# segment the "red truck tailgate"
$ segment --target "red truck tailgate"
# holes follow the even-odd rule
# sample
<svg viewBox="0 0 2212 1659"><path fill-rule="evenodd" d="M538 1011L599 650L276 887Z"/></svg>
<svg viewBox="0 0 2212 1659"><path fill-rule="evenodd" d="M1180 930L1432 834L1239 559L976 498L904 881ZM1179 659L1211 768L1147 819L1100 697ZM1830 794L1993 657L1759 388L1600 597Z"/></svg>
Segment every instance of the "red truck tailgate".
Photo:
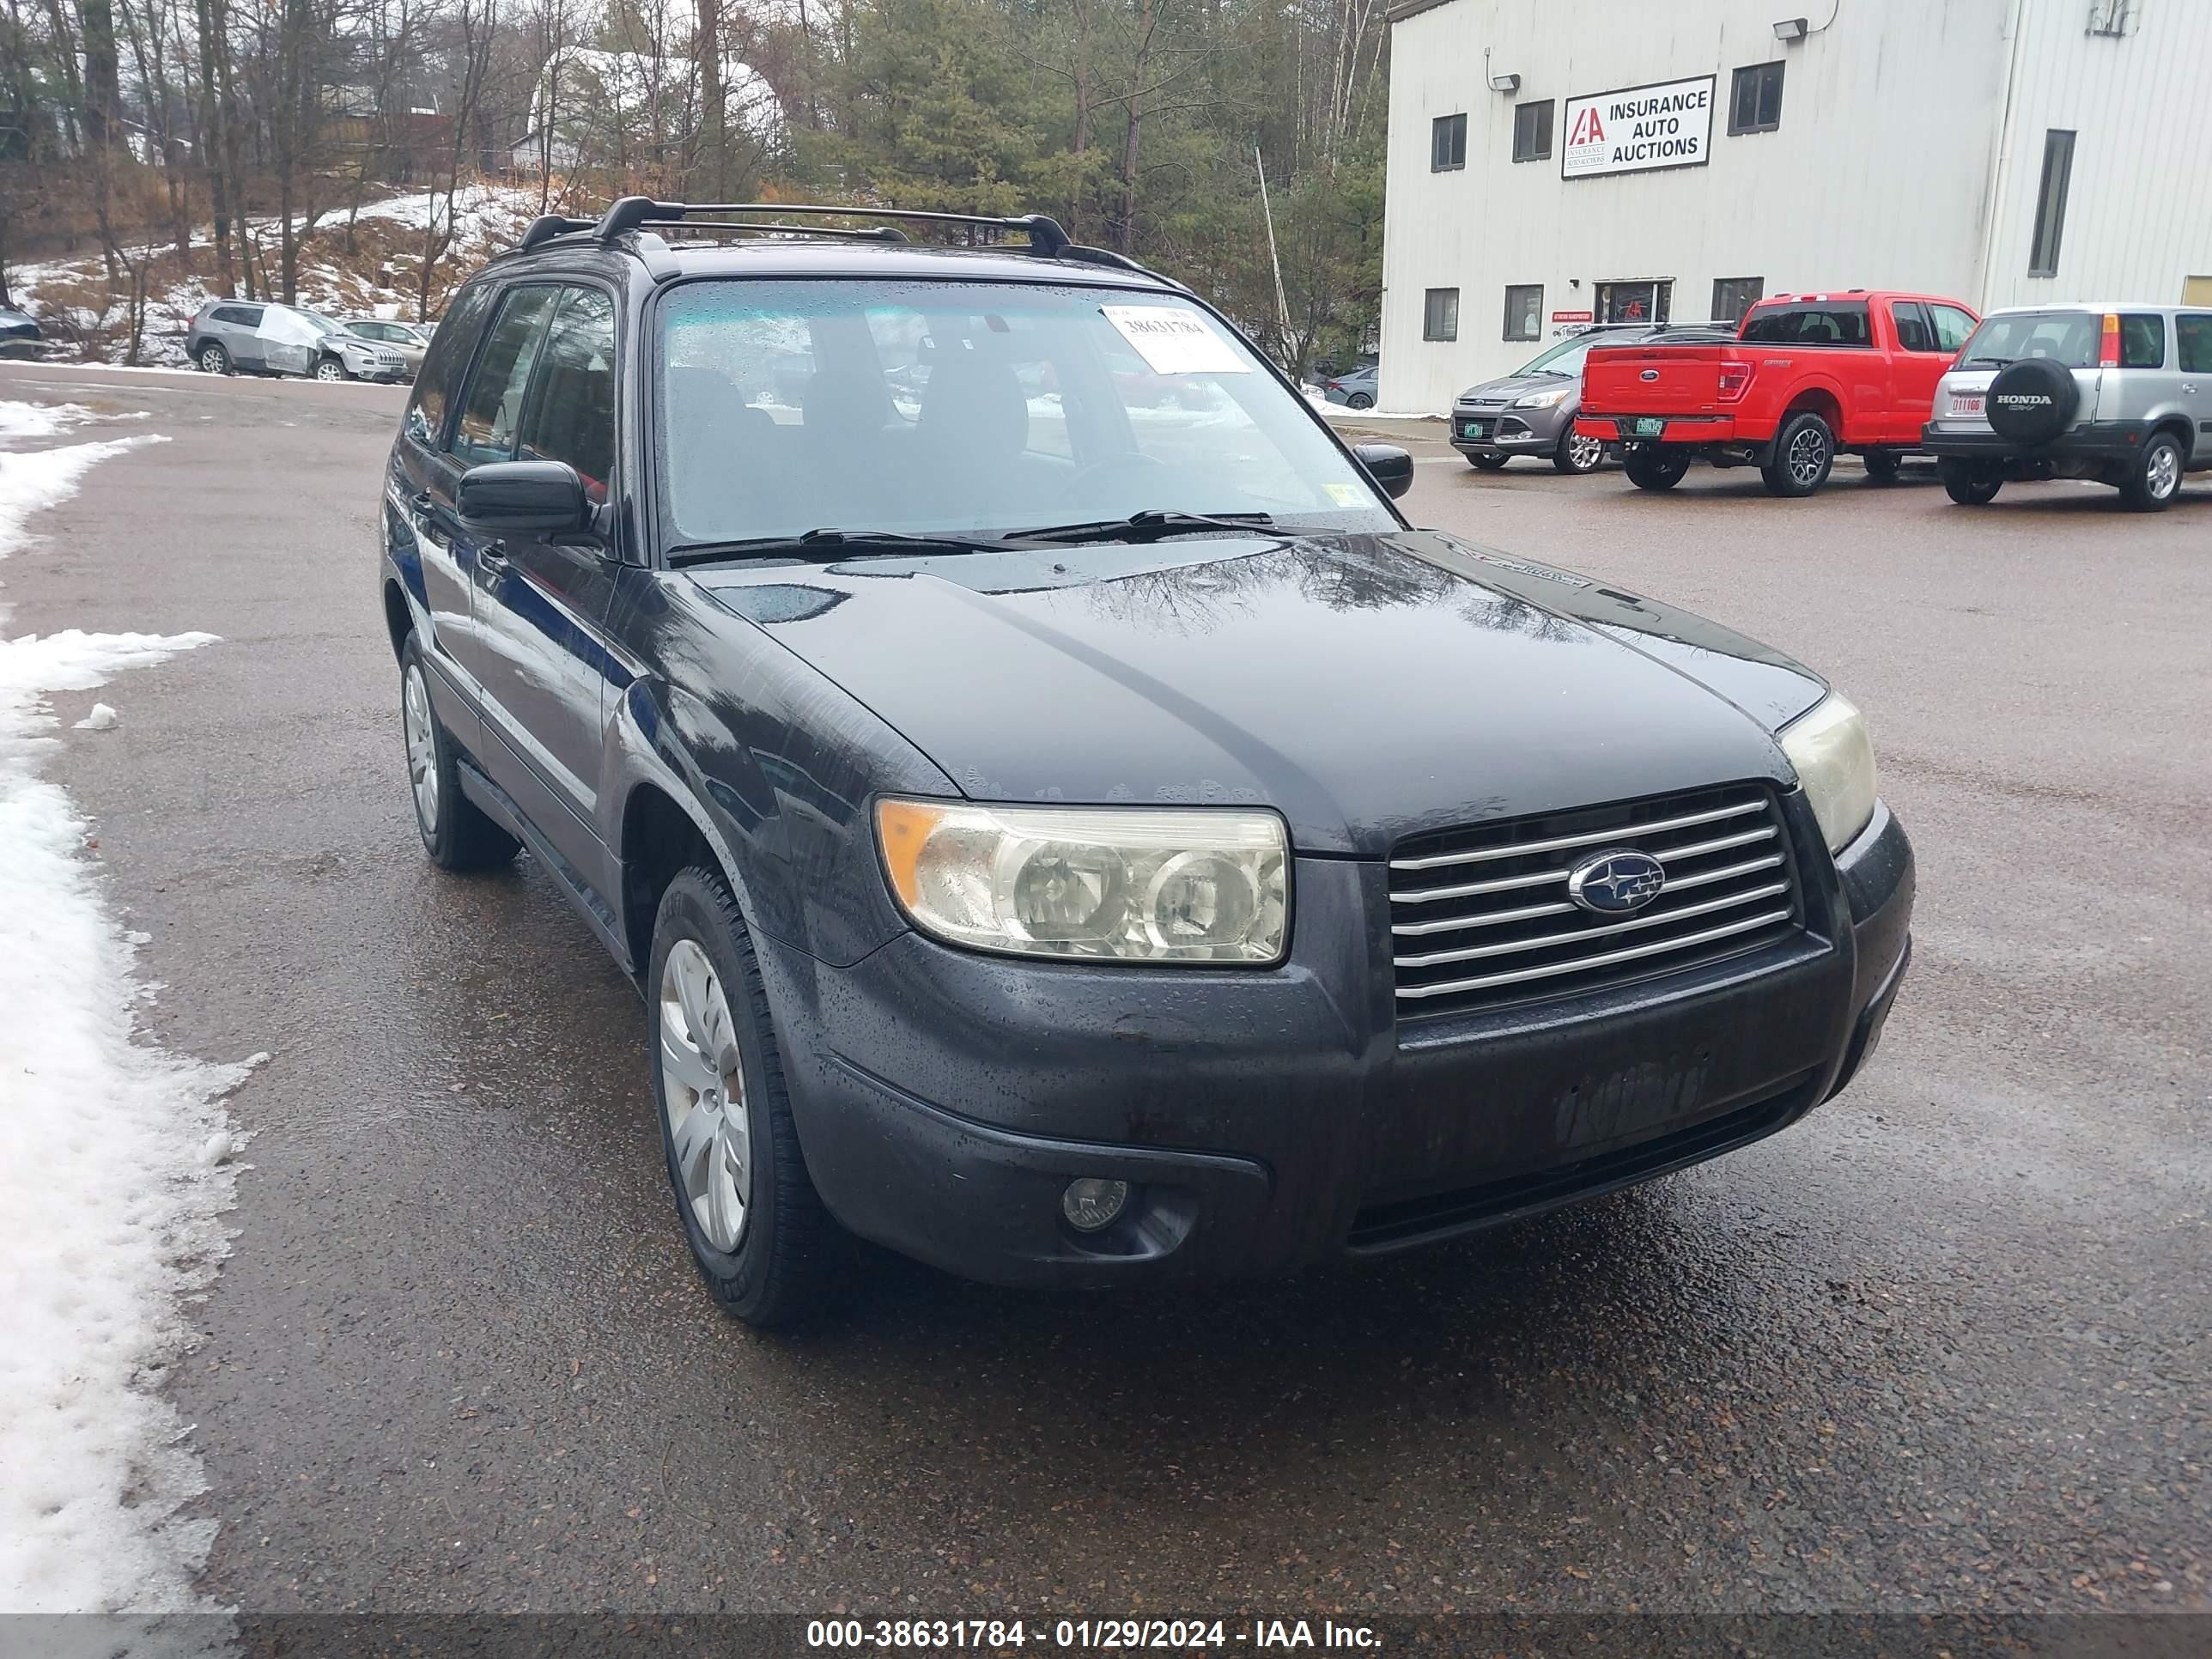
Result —
<svg viewBox="0 0 2212 1659"><path fill-rule="evenodd" d="M1717 389L1722 362L1738 358L1735 347L1718 344L1595 347L1585 362L1581 410L1583 416L1650 414L1677 416L1711 415L1721 408Z"/></svg>

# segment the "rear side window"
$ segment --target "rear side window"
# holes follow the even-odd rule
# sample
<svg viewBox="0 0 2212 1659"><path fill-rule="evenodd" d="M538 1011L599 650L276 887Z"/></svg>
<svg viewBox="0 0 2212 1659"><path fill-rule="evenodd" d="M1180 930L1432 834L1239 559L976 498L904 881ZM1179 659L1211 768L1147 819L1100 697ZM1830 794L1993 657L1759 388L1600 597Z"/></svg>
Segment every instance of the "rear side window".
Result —
<svg viewBox="0 0 2212 1659"><path fill-rule="evenodd" d="M1864 301L1826 301L1813 303L1778 305L1753 311L1741 337L1750 342L1834 347L1865 347L1870 343L1869 311Z"/></svg>
<svg viewBox="0 0 2212 1659"><path fill-rule="evenodd" d="M2212 314L2187 314L2175 317L2175 327L2180 371L2191 374L2212 374Z"/></svg>
<svg viewBox="0 0 2212 1659"><path fill-rule="evenodd" d="M2120 366L2124 368L2156 369L2164 368L2166 350L2166 334L2164 317L2154 313L2124 313L2120 319Z"/></svg>
<svg viewBox="0 0 2212 1659"><path fill-rule="evenodd" d="M533 367L545 336L547 320L562 290L551 286L532 286L511 290L506 296L470 378L449 448L464 467L514 459Z"/></svg>
<svg viewBox="0 0 2212 1659"><path fill-rule="evenodd" d="M217 307L212 314L210 320L244 326L258 326L263 315L262 307L228 306Z"/></svg>
<svg viewBox="0 0 2212 1659"><path fill-rule="evenodd" d="M463 291L440 325L416 377L414 394L404 418L404 429L414 441L434 448L443 429L453 383L465 368L490 296L490 288L479 286Z"/></svg>
<svg viewBox="0 0 2212 1659"><path fill-rule="evenodd" d="M611 296L595 287L568 289L555 315L542 353L543 363L521 434L520 459L563 461L578 471L593 502L605 501L615 452L614 312Z"/></svg>

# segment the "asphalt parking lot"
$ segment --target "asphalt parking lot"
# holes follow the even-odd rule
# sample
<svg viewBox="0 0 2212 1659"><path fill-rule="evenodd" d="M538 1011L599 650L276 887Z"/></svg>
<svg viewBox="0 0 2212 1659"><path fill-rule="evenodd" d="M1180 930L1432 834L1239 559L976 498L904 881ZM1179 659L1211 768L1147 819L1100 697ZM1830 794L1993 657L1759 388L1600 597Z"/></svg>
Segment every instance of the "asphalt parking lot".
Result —
<svg viewBox="0 0 2212 1659"><path fill-rule="evenodd" d="M489 880L442 877L422 860L409 813L392 665L373 587L380 471L403 392L5 366L0 395L137 412L173 441L106 461L5 570L11 629L212 629L225 641L115 683L121 726L70 738L52 772L99 820L99 852L161 988L148 1023L164 1044L213 1060L274 1054L231 1103L251 1142L233 1254L198 1317L207 1336L172 1385L210 1472L210 1594L246 1610L842 1610L873 1617L1197 1611L2212 1611L2212 1158L2203 1132L2211 1104L2212 477L2160 516L2125 515L2107 490L2066 483L2010 489L1990 508L1954 507L1925 470L1881 489L1848 468L1813 500L1771 501L1753 472L1699 470L1663 498L1525 464L1477 475L1424 431L1411 518L1686 605L1813 662L1869 713L1887 795L1920 855L1916 963L1871 1073L1797 1129L1719 1162L1466 1245L1275 1285L1120 1297L986 1291L876 1256L842 1316L789 1339L762 1339L719 1316L696 1286L664 1184L637 997L528 862ZM65 727L93 699L56 697Z"/></svg>

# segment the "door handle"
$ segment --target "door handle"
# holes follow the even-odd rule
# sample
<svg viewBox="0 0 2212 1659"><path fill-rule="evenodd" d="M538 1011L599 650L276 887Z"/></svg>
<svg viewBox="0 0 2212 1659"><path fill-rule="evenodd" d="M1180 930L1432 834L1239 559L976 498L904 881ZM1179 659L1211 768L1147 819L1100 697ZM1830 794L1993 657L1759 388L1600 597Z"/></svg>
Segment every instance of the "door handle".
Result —
<svg viewBox="0 0 2212 1659"><path fill-rule="evenodd" d="M434 500L429 491L425 489L416 493L410 500L410 504L415 510L426 515L431 512L434 505Z"/></svg>

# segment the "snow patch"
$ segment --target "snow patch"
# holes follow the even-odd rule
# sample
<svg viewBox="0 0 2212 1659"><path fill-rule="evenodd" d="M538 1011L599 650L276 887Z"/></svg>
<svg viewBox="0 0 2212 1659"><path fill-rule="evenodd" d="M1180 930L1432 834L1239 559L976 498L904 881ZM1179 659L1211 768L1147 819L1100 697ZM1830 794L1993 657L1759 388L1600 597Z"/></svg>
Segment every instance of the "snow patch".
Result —
<svg viewBox="0 0 2212 1659"><path fill-rule="evenodd" d="M216 1525L181 1512L206 1484L183 1421L156 1390L167 1370L191 1345L180 1302L209 1283L227 1243L219 1217L234 1199L236 1140L218 1100L247 1070L181 1060L139 1039L134 945L106 905L96 864L83 854L90 827L60 787L37 774L53 743L48 693L97 687L111 674L213 641L212 635L90 635L74 629L0 642L0 1613L216 1612L192 1588ZM69 495L88 466L138 441L0 457L0 556L13 550L27 514ZM199 1644L204 1624L131 1644L132 1652Z"/></svg>
<svg viewBox="0 0 2212 1659"><path fill-rule="evenodd" d="M119 724L120 715L114 708L103 702L96 702L85 717L74 724L74 730L104 731L112 729Z"/></svg>
<svg viewBox="0 0 2212 1659"><path fill-rule="evenodd" d="M150 434L36 451L0 453L0 557L4 557L23 540L23 523L30 514L52 506L74 494L84 473L98 462L135 448L170 441L165 434ZM0 404L0 410L26 409L30 405Z"/></svg>

